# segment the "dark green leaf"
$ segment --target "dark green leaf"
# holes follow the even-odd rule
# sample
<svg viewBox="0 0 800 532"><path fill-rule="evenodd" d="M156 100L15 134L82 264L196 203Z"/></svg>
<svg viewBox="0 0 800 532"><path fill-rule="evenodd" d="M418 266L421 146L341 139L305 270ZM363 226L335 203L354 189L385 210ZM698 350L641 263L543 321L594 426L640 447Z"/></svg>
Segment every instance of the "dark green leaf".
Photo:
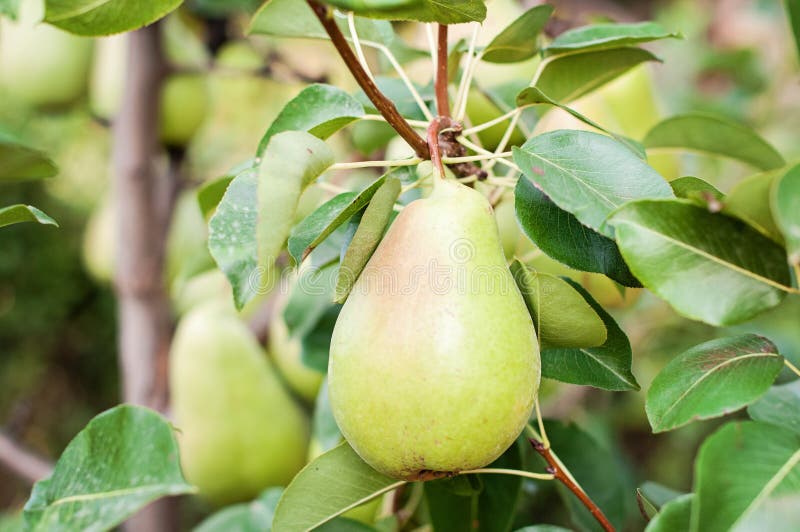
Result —
<svg viewBox="0 0 800 532"><path fill-rule="evenodd" d="M231 181L239 174L256 166L256 159L251 159L229 170L225 175L215 179L210 180L204 183L198 188L197 195L197 200L204 218L212 214L221 201Z"/></svg>
<svg viewBox="0 0 800 532"><path fill-rule="evenodd" d="M301 356L302 363L306 366L322 373L327 373L331 338L335 324L341 309L340 305L333 305L328 307L314 326L301 340L302 349ZM329 297L326 301L330 301Z"/></svg>
<svg viewBox="0 0 800 532"><path fill-rule="evenodd" d="M555 276L534 271L516 260L510 266L512 274L524 298L533 319L541 347L568 347L575 348L599 346L606 342L607 332L603 321L583 297L569 283Z"/></svg>
<svg viewBox="0 0 800 532"><path fill-rule="evenodd" d="M322 84L313 84L302 91L294 98L286 104L280 113L270 126L261 140L256 154L260 156L266 148L272 136L283 131L306 131L321 139L325 139L346 125L360 118L364 113L363 106L353 97L344 91L334 86Z"/></svg>
<svg viewBox="0 0 800 532"><path fill-rule="evenodd" d="M634 274L648 288L667 301L682 315L714 325L727 325L744 321L779 303L785 294L781 287L789 282L789 274L782 248L739 220L720 214L711 213L684 200L640 200L625 205L608 219L616 231L616 238L623 256ZM713 297L709 297L709 289L713 290Z"/></svg>
<svg viewBox="0 0 800 532"><path fill-rule="evenodd" d="M627 202L638 198L673 197L672 191L667 182L654 170L627 148L608 136L592 132L571 130L557 130L533 137L520 147L513 149L514 160L526 177L538 185L549 198L562 209L572 213L582 223L612 238L614 230L605 224L605 219L614 209Z"/></svg>
<svg viewBox="0 0 800 532"><path fill-rule="evenodd" d="M649 22L625 23L604 23L580 27L569 30L556 37L545 49L546 54L556 54L566 52L572 52L576 50L590 50L617 48L668 38L681 38L680 34L665 30L659 23Z"/></svg>
<svg viewBox="0 0 800 532"><path fill-rule="evenodd" d="M591 296L584 288L570 279L566 279L569 284L582 295L586 301L603 321L607 331L607 339L604 344L598 347L577 349L563 348L544 349L541 353L542 363L542 376L569 383L592 386L613 391L632 390L641 389L631 371L632 355L630 344L626 335L613 319Z"/></svg>
<svg viewBox="0 0 800 532"><path fill-rule="evenodd" d="M360 193L350 192L341 193L322 205L292 229L288 243L288 249L297 265L335 230L367 205L385 180L385 175L371 184Z"/></svg>
<svg viewBox="0 0 800 532"><path fill-rule="evenodd" d="M286 489L276 509L273 528L277 530L306 530L315 528L347 511L406 483L382 475L363 462L347 443L343 443L322 455L310 463L297 475Z"/></svg>
<svg viewBox="0 0 800 532"><path fill-rule="evenodd" d="M553 57L548 59L534 85L554 100L563 103L567 103L580 97L592 91L624 73L637 65L647 61L658 61L657 57L648 51L633 47L592 51Z"/></svg>
<svg viewBox="0 0 800 532"><path fill-rule="evenodd" d="M282 488L269 488L256 499L248 503L237 504L226 507L204 520L195 528L193 532L270 532L275 509L282 492Z"/></svg>
<svg viewBox="0 0 800 532"><path fill-rule="evenodd" d="M49 216L37 208L29 205L23 205L19 204L5 207L0 207L0 227L2 227L18 223L27 222L36 222L40 224L58 226L57 222Z"/></svg>
<svg viewBox="0 0 800 532"><path fill-rule="evenodd" d="M604 274L625 286L636 287L642 286L629 270L622 257L616 243L611 239L581 224L574 215L558 207L528 179L523 178L518 180L515 190L515 208L518 221L525 234L546 254L570 267L580 270Z"/></svg>
<svg viewBox="0 0 800 532"><path fill-rule="evenodd" d="M800 265L800 165L795 165L774 183L771 198L771 205L774 218L784 237L791 265Z"/></svg>
<svg viewBox="0 0 800 532"><path fill-rule="evenodd" d="M150 0L146 2L136 2L132 3L127 0L45 0L45 21L69 32L81 35L101 36L130 31L155 22L175 9L181 4L181 0Z"/></svg>
<svg viewBox="0 0 800 532"><path fill-rule="evenodd" d="M383 234L391 219L394 205L401 191L401 183L399 179L392 177L387 177L381 186L374 194L362 217L341 261L337 279L334 300L339 303L343 303L346 299L364 267L381 240Z"/></svg>
<svg viewBox="0 0 800 532"><path fill-rule="evenodd" d="M260 163L258 187L258 216L257 233L259 266L266 272L271 270L290 232L299 199L303 191L334 162L334 155L330 148L323 142L309 133L293 131L286 131L272 136L267 146Z"/></svg>
<svg viewBox="0 0 800 532"><path fill-rule="evenodd" d="M800 54L800 0L785 0L785 4L787 13L794 37L795 45Z"/></svg>
<svg viewBox="0 0 800 532"><path fill-rule="evenodd" d="M512 63L526 60L534 56L539 50L539 35L553 12L553 6L546 4L541 4L530 9L516 19L490 42L484 49L481 57L484 61L496 63Z"/></svg>
<svg viewBox="0 0 800 532"><path fill-rule="evenodd" d="M648 132L643 141L646 148L679 148L710 153L739 160L764 170L779 168L786 163L778 152L753 130L746 126L724 117L707 113L689 113L670 117L657 124Z"/></svg>
<svg viewBox="0 0 800 532"><path fill-rule="evenodd" d="M765 338L750 334L713 340L694 347L671 360L656 377L647 394L646 409L649 421L655 433L675 429L692 421L718 417L739 409L753 402L768 390L783 367L783 357L778 354L776 346Z"/></svg>
<svg viewBox="0 0 800 532"><path fill-rule="evenodd" d="M752 419L777 425L800 434L800 379L790 383L772 387L757 401L748 407L748 413Z"/></svg>
<svg viewBox="0 0 800 532"><path fill-rule="evenodd" d="M527 526L516 530L515 532L572 532L571 530L559 526L543 524L541 525L537 525Z"/></svg>
<svg viewBox="0 0 800 532"><path fill-rule="evenodd" d="M645 532L671 532L686 531L690 530L691 510L696 495L690 493L668 502L648 525Z"/></svg>
<svg viewBox="0 0 800 532"><path fill-rule="evenodd" d="M783 244L783 237L773 218L770 205L771 188L780 175L780 171L771 171L751 176L737 183L727 195L723 204L722 212L743 220L763 234L779 244Z"/></svg>
<svg viewBox="0 0 800 532"><path fill-rule="evenodd" d="M673 180L669 183L676 197L690 200L702 206L706 207L713 212L718 212L722 207L722 201L724 198L724 194L707 182L699 178L691 176L684 176Z"/></svg>
<svg viewBox="0 0 800 532"><path fill-rule="evenodd" d="M773 497L800 494L800 435L783 428L759 422L728 423L705 440L699 451L695 465L695 484L696 498L692 506L691 530L706 532L728 531Z"/></svg>
<svg viewBox="0 0 800 532"><path fill-rule="evenodd" d="M183 478L179 465L178 447L173 430L167 421L158 414L145 408L131 405L120 405L96 416L69 444L62 454L50 478L36 483L25 508L26 527L30 530L100 530L111 529L152 501L165 496L189 493L195 490Z"/></svg>
<svg viewBox="0 0 800 532"><path fill-rule="evenodd" d="M59 173L56 165L43 152L0 137L0 182L21 180L36 179L51 177Z"/></svg>
<svg viewBox="0 0 800 532"><path fill-rule="evenodd" d="M325 3L345 11L350 11L358 15L370 18L380 18L393 10L419 7L423 4L423 0L325 0Z"/></svg>
<svg viewBox="0 0 800 532"><path fill-rule="evenodd" d="M370 16L377 18L384 18L394 20L408 20L422 22L437 22L441 24L454 24L470 22L482 22L486 16L486 7L483 0L421 0L420 5L416 7L399 8L380 13L374 13Z"/></svg>

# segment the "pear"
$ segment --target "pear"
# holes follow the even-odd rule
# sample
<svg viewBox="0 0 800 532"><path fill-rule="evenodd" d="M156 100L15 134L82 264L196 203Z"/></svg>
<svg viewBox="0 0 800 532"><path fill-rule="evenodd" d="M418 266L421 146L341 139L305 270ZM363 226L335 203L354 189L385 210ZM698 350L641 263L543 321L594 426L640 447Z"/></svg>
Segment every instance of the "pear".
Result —
<svg viewBox="0 0 800 532"><path fill-rule="evenodd" d="M229 306L212 303L192 310L179 323L170 354L170 378L172 405L180 448L180 457L187 480L198 488L200 495L215 504L221 505L253 498L269 486L285 486L305 464L309 434L309 423L305 414L284 389L257 341L245 325L230 311Z"/></svg>
<svg viewBox="0 0 800 532"><path fill-rule="evenodd" d="M330 400L335 419L348 442L367 463L384 474L401 479L425 479L484 466L500 456L522 431L531 413L540 381L540 359L532 320L506 264L491 206L482 194L456 182L437 178L431 196L411 202L398 216L359 277L338 318L332 337L329 366Z"/></svg>
<svg viewBox="0 0 800 532"><path fill-rule="evenodd" d="M314 401L324 378L324 374L303 364L302 359L302 347L300 337L291 337L282 313L283 305L279 305L278 310L274 314L270 324L268 340L270 354L274 363L292 390L309 403Z"/></svg>

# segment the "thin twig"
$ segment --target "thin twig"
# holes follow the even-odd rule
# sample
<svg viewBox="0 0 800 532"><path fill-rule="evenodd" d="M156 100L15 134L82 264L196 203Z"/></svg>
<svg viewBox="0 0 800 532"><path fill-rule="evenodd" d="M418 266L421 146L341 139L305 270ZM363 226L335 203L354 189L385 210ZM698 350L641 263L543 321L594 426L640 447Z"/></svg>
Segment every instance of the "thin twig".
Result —
<svg viewBox="0 0 800 532"><path fill-rule="evenodd" d="M553 477L563 483L568 489L574 493L606 532L614 532L615 530L602 511L574 480L571 476L566 473L561 464L554 456L551 452L549 446L547 446L539 440L534 438L528 438L534 449L539 453L548 464L547 471L555 476Z"/></svg>
<svg viewBox="0 0 800 532"><path fill-rule="evenodd" d="M4 433L0 432L0 462L9 470L20 478L32 484L51 475L53 466L48 461L29 450L24 448L18 443Z"/></svg>
<svg viewBox="0 0 800 532"><path fill-rule="evenodd" d="M500 153L493 153L488 155L482 154L472 156L456 157L447 157L443 158L443 162L447 164L453 164L465 162L473 162L496 159L501 158L510 157L514 154L511 152L504 152Z"/></svg>
<svg viewBox="0 0 800 532"><path fill-rule="evenodd" d="M417 157L413 158L394 160L360 161L352 162L335 163L327 169L331 171L349 169L375 167L387 167L410 166L416 165L423 161L424 159Z"/></svg>
<svg viewBox="0 0 800 532"><path fill-rule="evenodd" d="M348 12L348 26L356 53L362 67L370 79L374 81L374 77L371 72L358 37L357 31L355 25L355 17L353 12Z"/></svg>
<svg viewBox="0 0 800 532"><path fill-rule="evenodd" d="M354 52L350 47L334 19L330 9L316 0L306 0L309 5L330 37L333 44L357 82L370 100L387 121L397 132L414 150L419 157L425 159L429 157L427 142L413 129L399 112L394 104L382 93L364 70Z"/></svg>
<svg viewBox="0 0 800 532"><path fill-rule="evenodd" d="M800 369L798 368L788 360L789 359L784 358L784 362L787 367L794 373L799 377L800 377Z"/></svg>
<svg viewBox="0 0 800 532"><path fill-rule="evenodd" d="M461 112L462 103L465 107L465 104L469 88L467 84L468 80L468 72L471 70L473 61L477 61L479 58L474 57L474 53L476 44L481 27L479 23L475 23L473 29L467 54L465 64L462 71L462 75L459 84L458 90L456 94L455 111L455 115L459 120L463 120L463 116Z"/></svg>
<svg viewBox="0 0 800 532"><path fill-rule="evenodd" d="M377 121L386 123L386 119L382 115L370 114L366 114L362 116L361 115L360 120ZM406 121L413 127L425 128L429 125L428 121L417 120L413 120L407 119Z"/></svg>
<svg viewBox="0 0 800 532"><path fill-rule="evenodd" d="M438 54L436 62L436 68L435 89L437 105L437 111L439 116L450 117L450 113L448 91L448 43L447 45L448 26L444 24L438 24Z"/></svg>
<svg viewBox="0 0 800 532"><path fill-rule="evenodd" d="M460 471L458 475L471 474L500 474L513 475L528 478L539 480L552 480L556 478L555 474L547 473L536 473L520 470L497 468L484 468L480 469Z"/></svg>
<svg viewBox="0 0 800 532"><path fill-rule="evenodd" d="M521 112L522 108L517 107L511 110L496 118L473 127L468 128L463 131L462 135L468 135L482 131L486 129L490 128L495 125L506 121L511 118L516 114Z"/></svg>

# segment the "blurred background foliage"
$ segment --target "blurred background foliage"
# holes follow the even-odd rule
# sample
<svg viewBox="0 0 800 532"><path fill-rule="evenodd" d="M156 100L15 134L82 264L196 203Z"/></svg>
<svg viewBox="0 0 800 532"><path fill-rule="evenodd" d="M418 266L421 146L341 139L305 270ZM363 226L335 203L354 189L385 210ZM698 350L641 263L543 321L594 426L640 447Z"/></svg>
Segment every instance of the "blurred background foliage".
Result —
<svg viewBox="0 0 800 532"><path fill-rule="evenodd" d="M10 89L9 75L35 83L36 74L9 60L11 33L5 20L0 25L0 57L0 123L4 131L48 153L61 170L51 181L6 185L0 193L4 203L34 203L59 221L60 229L21 223L0 232L0 425L5 432L52 459L93 415L119 402L119 386L115 337L115 305L111 284L113 233L108 222L110 155L109 103L99 93L123 73L124 48L111 41L68 36L48 27L24 61L31 68L50 54L61 54L59 82L73 91L67 95L48 95L42 88ZM167 55L181 71L185 87L173 87L181 114L196 113L200 128L189 145L174 147L163 154L162 166L181 159L182 188L189 194L176 211L167 264L176 313L191 295L182 291L192 279L214 266L205 248L205 224L191 192L202 182L219 176L252 155L264 130L284 105L309 81L326 81L354 92L355 86L328 43L244 37L247 14L257 8L258 0L193 0L164 21ZM686 39L662 42L653 48L664 62L639 73L662 116L689 110L713 110L755 127L791 161L800 157L800 88L796 53L781 3L771 0L580 1L554 1L561 30L605 17L620 21L653 19L682 32ZM547 416L575 421L611 453L632 488L649 479L681 491L690 489L693 459L701 439L720 424L720 420L695 423L669 433L652 435L645 416L644 396L649 383L667 361L690 346L730 332L683 319L649 293L628 293L623 301L612 282L590 287L598 300L610 308L632 341L635 373L644 391L616 393L552 382L543 384L543 407ZM788 359L800 364L800 302L788 297L780 307L735 330L768 335ZM750 171L739 163L698 155L682 155L666 164L667 171L703 177L725 193ZM605 109L598 111L592 95L574 106L603 123L610 119L640 137L651 124L625 123L634 119L636 101L608 90ZM15 510L26 500L30 488L0 467L0 509ZM363 123L330 139L337 154L352 154L351 145L376 138L380 124ZM529 490L544 490L539 497L527 498L531 515L551 506L553 486L529 485ZM527 3L493 0L518 11ZM489 72L476 80L490 85L496 78ZM207 276L205 289L225 290ZM365 150L373 156L383 149L368 145Z"/></svg>

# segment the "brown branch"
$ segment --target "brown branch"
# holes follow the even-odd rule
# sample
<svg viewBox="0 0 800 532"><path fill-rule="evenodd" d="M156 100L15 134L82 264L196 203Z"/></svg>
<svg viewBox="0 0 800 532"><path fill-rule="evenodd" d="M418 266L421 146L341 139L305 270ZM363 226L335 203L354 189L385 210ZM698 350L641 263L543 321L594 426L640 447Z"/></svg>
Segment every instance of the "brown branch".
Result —
<svg viewBox="0 0 800 532"><path fill-rule="evenodd" d="M0 432L0 462L9 470L23 480L27 481L32 484L50 476L53 468L52 464L43 458L29 450L23 447L6 434Z"/></svg>
<svg viewBox="0 0 800 532"><path fill-rule="evenodd" d="M541 442L533 438L528 438L534 449L539 453L548 464L547 471L552 474L570 490L574 493L594 517L606 532L614 532L615 530L602 511L576 483L567 475L551 452L549 447L547 447Z"/></svg>
<svg viewBox="0 0 800 532"><path fill-rule="evenodd" d="M427 143L408 123L399 112L394 104L382 93L362 67L335 21L331 10L326 6L315 0L306 0L309 5L330 37L334 46L359 85L376 108L387 121L397 132L414 150L418 157L427 159L429 154Z"/></svg>
<svg viewBox="0 0 800 532"><path fill-rule="evenodd" d="M437 68L435 84L435 90L437 106L437 111L439 116L450 117L450 112L448 90L448 47L447 43L448 37L448 26L444 24L439 24L438 29Z"/></svg>

